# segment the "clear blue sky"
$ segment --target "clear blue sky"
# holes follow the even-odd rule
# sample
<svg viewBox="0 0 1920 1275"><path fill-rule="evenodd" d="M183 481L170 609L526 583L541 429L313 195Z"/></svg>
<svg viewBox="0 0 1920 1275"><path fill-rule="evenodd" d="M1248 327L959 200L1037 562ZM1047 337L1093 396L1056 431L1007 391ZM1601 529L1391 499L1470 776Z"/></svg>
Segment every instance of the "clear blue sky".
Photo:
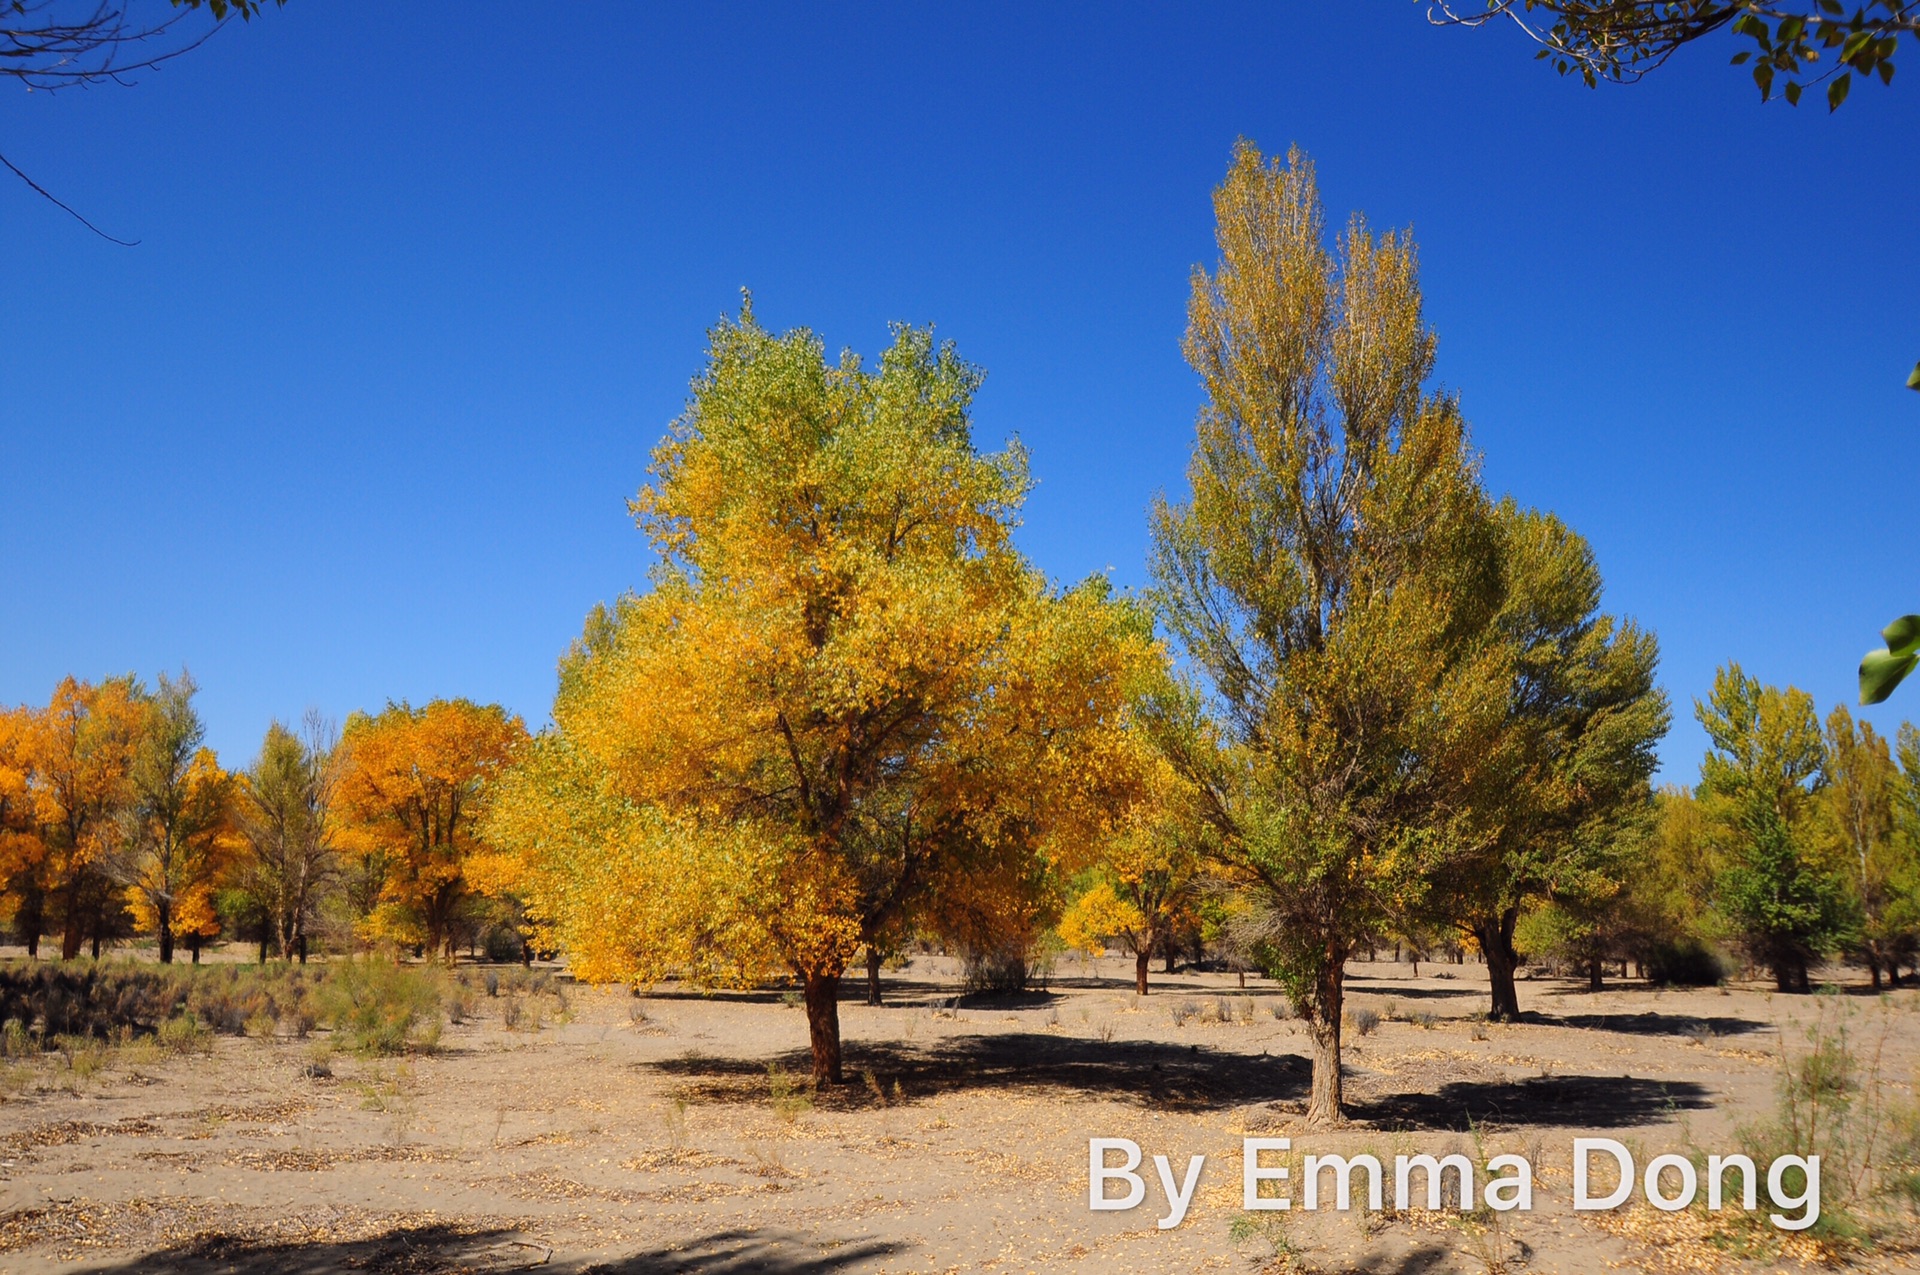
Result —
<svg viewBox="0 0 1920 1275"><path fill-rule="evenodd" d="M1180 485L1199 391L1179 352L1189 268L1213 258L1208 198L1237 136L1313 154L1331 213L1415 230L1444 383L1461 391L1493 489L1558 512L1597 546L1612 608L1655 629L1676 714L1664 774L1690 782L1704 743L1690 710L1720 662L1850 702L1855 663L1886 619L1920 606L1912 555L1920 397L1901 386L1920 349L1920 66L1886 89L1861 85L1840 113L1762 105L1724 40L1690 50L1640 86L1589 91L1535 63L1517 32L1433 30L1415 4L700 6L294 1L128 87L0 97L0 150L136 249L104 244L23 188L0 181L0 234L10 265L0 328L0 702L43 701L60 675L192 669L213 742L231 765L250 758L269 720L462 694L545 719L556 661L592 604L644 583L645 545L623 510L701 358L705 328L749 286L764 322L814 327L832 347L879 348L889 319L934 323L989 374L975 420L983 444L1023 437L1038 477L1021 542L1048 573L1143 582L1148 500ZM1907 687L1873 721L1920 715L1920 687Z"/></svg>

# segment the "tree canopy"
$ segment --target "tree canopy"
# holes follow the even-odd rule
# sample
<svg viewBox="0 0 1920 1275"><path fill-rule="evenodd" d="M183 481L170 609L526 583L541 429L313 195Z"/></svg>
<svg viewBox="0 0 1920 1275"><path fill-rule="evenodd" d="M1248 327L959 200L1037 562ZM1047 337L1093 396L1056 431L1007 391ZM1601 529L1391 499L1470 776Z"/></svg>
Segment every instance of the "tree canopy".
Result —
<svg viewBox="0 0 1920 1275"><path fill-rule="evenodd" d="M1153 643L1099 582L1057 592L1018 555L1010 537L1028 482L1024 451L979 452L968 413L982 374L924 330L898 326L875 367L849 353L832 363L812 332L769 333L747 308L712 331L708 362L631 508L659 556L651 590L595 613L563 665L553 729L507 781L490 821L493 837L517 852L532 912L567 942L584 976L647 982L669 973L744 982L783 969L803 987L816 1078L841 1079L836 983L853 954L908 918L975 945L1042 925L1047 873L1104 822L1114 787L1132 773L1105 763L1124 749L1119 724L1133 670L1154 659Z"/></svg>
<svg viewBox="0 0 1920 1275"><path fill-rule="evenodd" d="M1358 217L1330 248L1311 162L1297 151L1270 163L1243 141L1215 198L1219 267L1194 273L1185 350L1205 389L1184 501L1155 506L1153 568L1163 619L1205 681L1217 715L1216 746L1186 745L1176 754L1220 835L1222 869L1256 896L1265 920L1260 950L1311 1026L1317 1043L1309 1119L1341 1118L1340 1037L1345 961L1357 943L1413 904L1448 858L1484 841L1474 794L1495 780L1514 661L1491 625L1501 603L1498 532L1455 399L1426 392L1436 341L1423 321L1414 247L1401 233L1373 234Z"/></svg>

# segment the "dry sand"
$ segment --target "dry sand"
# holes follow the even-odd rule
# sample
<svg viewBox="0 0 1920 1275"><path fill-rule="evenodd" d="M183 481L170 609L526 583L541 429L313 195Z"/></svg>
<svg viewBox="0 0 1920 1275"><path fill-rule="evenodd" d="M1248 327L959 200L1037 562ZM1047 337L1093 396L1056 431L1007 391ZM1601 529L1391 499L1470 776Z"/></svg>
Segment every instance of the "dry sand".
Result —
<svg viewBox="0 0 1920 1275"><path fill-rule="evenodd" d="M309 1075L315 1041L220 1038L212 1056L116 1065L81 1083L50 1067L0 1106L0 1270L238 1272L576 1270L627 1272L865 1272L1638 1271L1801 1269L1818 1257L1805 1243L1734 1253L1694 1214L1572 1212L1568 1163L1575 1134L1615 1136L1645 1159L1666 1150L1739 1151L1735 1129L1771 1105L1781 1045L1797 1046L1818 1008L1852 1016L1855 1040L1881 1052L1880 1075L1906 1097L1920 1062L1920 991L1809 1000L1751 989L1660 992L1631 986L1595 994L1558 980L1521 983L1524 1023L1484 1024L1485 978L1479 967L1355 963L1349 1005L1387 1018L1348 1050L1354 1128L1328 1135L1301 1128L1309 1046L1301 1024L1276 1019L1273 984L1213 974L1156 975L1148 998L1132 996L1130 962L1064 962L1046 995L959 1004L952 962L926 957L886 980L886 1006L866 1007L860 980L849 977L841 1006L850 1082L842 1091L777 1101L768 1066L805 1075L805 1017L776 992L740 995L571 988L567 1021L505 1028L505 999L480 999L478 1019L447 1029L438 1052L396 1061L333 1056L330 1075ZM1290 1136L1298 1152L1527 1154L1537 1170L1536 1208L1486 1232L1450 1213L1289 1213L1282 1230L1238 1236L1240 1138ZM1132 1212L1088 1211L1087 1139L1127 1137L1183 1167L1192 1154L1209 1156L1186 1222L1162 1232L1159 1186ZM1891 1243L1856 1259L1863 1271L1920 1271L1920 1252Z"/></svg>

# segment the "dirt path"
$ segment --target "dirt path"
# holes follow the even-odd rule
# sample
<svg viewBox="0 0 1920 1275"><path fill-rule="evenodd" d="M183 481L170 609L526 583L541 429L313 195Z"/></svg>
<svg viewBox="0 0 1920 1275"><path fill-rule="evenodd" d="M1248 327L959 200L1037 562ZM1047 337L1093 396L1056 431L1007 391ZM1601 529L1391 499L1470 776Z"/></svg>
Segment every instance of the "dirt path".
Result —
<svg viewBox="0 0 1920 1275"><path fill-rule="evenodd" d="M1795 1043L1815 1003L1748 990L1584 992L1558 982L1521 985L1529 1021L1505 1026L1476 1021L1486 990L1476 968L1356 964L1351 1005L1383 1016L1349 1051L1354 1128L1330 1136L1301 1130L1308 1043L1269 983L1215 974L1158 978L1152 995L1136 1000L1122 962L1067 965L1047 996L953 1007L952 968L930 957L887 983L888 1005L868 1008L851 978L842 1011L852 1085L808 1097L802 1013L773 993L731 997L576 988L569 1021L507 1030L497 1005L483 1000L480 1020L448 1029L437 1053L399 1061L336 1056L314 1076L312 1042L221 1038L213 1054L108 1070L67 1088L52 1070L0 1105L0 1269L11 1271L424 1272L529 1268L655 1272L1249 1271L1264 1268L1409 1272L1777 1269L1764 1253L1749 1263L1701 1234L1692 1214L1573 1213L1567 1160L1575 1133L1614 1136L1645 1158L1688 1146L1737 1151L1735 1128L1772 1102L1782 1032ZM1246 1134L1293 1138L1296 1152L1526 1154L1537 1168L1536 1208L1487 1231L1455 1214L1290 1213L1279 1231L1241 1210L1240 1139ZM1157 1180L1137 1210L1094 1213L1087 1206L1087 1141L1125 1137L1179 1165L1208 1156L1186 1221L1166 1231ZM1875 1039L1887 1083L1908 1094L1920 1059L1920 991L1845 999L1860 1039ZM1916 1270L1920 1255L1883 1247L1862 1259L1862 1270Z"/></svg>

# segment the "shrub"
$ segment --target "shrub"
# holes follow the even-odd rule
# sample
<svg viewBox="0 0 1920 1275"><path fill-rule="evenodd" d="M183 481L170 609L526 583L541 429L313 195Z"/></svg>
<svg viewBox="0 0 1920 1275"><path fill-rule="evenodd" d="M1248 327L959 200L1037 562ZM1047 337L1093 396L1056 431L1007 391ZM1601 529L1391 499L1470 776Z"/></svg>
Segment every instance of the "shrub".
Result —
<svg viewBox="0 0 1920 1275"><path fill-rule="evenodd" d="M1868 1053L1857 1048L1850 1026L1855 1014L1830 994L1805 1033L1805 1045L1797 1053L1783 1043L1774 1109L1764 1120L1739 1131L1759 1164L1787 1154L1821 1157L1820 1220L1806 1233L1835 1255L1856 1247L1873 1236L1882 1206L1888 1199L1910 1207L1920 1193L1920 1106L1898 1096L1880 1070L1885 1043L1895 1024L1890 1016L1883 1019L1880 1038ZM1796 1192L1802 1185L1791 1180L1791 1170L1787 1190Z"/></svg>
<svg viewBox="0 0 1920 1275"><path fill-rule="evenodd" d="M1724 980L1727 971L1721 959L1709 946L1699 939L1690 937L1657 944L1647 955L1643 964L1648 981L1657 985L1686 986L1712 986Z"/></svg>
<svg viewBox="0 0 1920 1275"><path fill-rule="evenodd" d="M963 961L962 978L965 992L971 994L1005 995L1026 991L1030 980L1051 970L1051 958L1044 955L1038 963L1031 961L1025 944L1010 942L988 948L968 950Z"/></svg>
<svg viewBox="0 0 1920 1275"><path fill-rule="evenodd" d="M210 1052L213 1042L213 1032L192 1014L182 1013L161 1023L156 1032L156 1039L161 1046L178 1053Z"/></svg>
<svg viewBox="0 0 1920 1275"><path fill-rule="evenodd" d="M1356 1036L1364 1037L1370 1034L1379 1026L1381 1019L1379 1012L1371 1008L1361 1007L1348 1011L1345 1016L1347 1024Z"/></svg>
<svg viewBox="0 0 1920 1275"><path fill-rule="evenodd" d="M349 1041L353 1049L362 1054L399 1054L411 1048L430 1048L436 1043L441 1025L442 996L439 976L434 972L406 968L380 960L346 961L332 967L322 992L322 1009L331 1027Z"/></svg>
<svg viewBox="0 0 1920 1275"><path fill-rule="evenodd" d="M785 1071L777 1062L768 1065L769 1090L774 1112L787 1122L793 1122L801 1113L812 1108L812 1098L798 1079Z"/></svg>

